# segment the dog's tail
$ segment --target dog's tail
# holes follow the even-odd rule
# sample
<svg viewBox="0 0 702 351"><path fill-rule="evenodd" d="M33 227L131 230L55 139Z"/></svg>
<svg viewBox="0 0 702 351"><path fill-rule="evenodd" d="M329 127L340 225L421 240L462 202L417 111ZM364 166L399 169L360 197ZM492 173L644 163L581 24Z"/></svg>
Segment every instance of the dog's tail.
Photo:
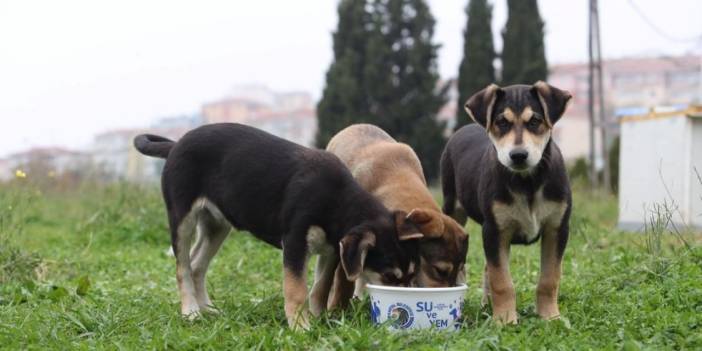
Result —
<svg viewBox="0 0 702 351"><path fill-rule="evenodd" d="M456 192L455 177L453 163L449 154L448 148L446 148L441 156L440 165L441 180L443 196L444 196L443 211L447 216L453 216L455 210L456 200Z"/></svg>
<svg viewBox="0 0 702 351"><path fill-rule="evenodd" d="M139 152L145 155L162 158L167 158L172 148L175 144L175 142L164 137L150 134L142 134L134 137L134 146Z"/></svg>

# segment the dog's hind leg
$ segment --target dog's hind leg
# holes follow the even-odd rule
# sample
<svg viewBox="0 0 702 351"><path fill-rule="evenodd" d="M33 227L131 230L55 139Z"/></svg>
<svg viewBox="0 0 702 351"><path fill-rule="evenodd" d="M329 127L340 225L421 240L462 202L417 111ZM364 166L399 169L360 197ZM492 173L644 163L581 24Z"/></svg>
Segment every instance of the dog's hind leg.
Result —
<svg viewBox="0 0 702 351"><path fill-rule="evenodd" d="M195 214L191 211L183 217L182 220L172 219L172 223L177 223L175 230L175 237L173 241L174 251L176 259L176 269L178 286L181 300L181 313L189 319L194 319L199 315L200 309L195 296L196 292L192 275L190 249L193 235L195 231L196 221Z"/></svg>
<svg viewBox="0 0 702 351"><path fill-rule="evenodd" d="M461 205L457 198L454 169L452 161L449 156L447 151L445 151L441 159L441 182L443 197L443 204L442 211L447 215L455 219L461 225L465 226L467 219L467 214Z"/></svg>
<svg viewBox="0 0 702 351"><path fill-rule="evenodd" d="M227 237L231 227L221 215L217 209L212 206L206 206L198 215L197 225L198 241L191 253L192 259L192 271L197 303L201 310L207 310L211 312L216 312L210 299L207 291L206 282L206 276L209 265L212 259L218 251L224 241Z"/></svg>

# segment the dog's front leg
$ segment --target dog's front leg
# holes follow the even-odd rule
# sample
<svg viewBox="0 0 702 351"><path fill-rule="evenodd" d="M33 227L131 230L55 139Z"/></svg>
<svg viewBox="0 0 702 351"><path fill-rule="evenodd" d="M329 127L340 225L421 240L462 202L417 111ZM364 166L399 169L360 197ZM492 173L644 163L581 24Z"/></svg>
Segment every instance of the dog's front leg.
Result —
<svg viewBox="0 0 702 351"><path fill-rule="evenodd" d="M297 241L293 238L288 238L283 243L284 279L283 283L284 303L284 308L289 327L293 329L309 329L308 314L305 305L307 296L306 267L308 256L307 254L306 243Z"/></svg>
<svg viewBox="0 0 702 351"><path fill-rule="evenodd" d="M351 299L352 299L355 286L354 282L348 280L341 264L338 264L335 273L333 286L330 292L327 308L329 310L333 310L338 308L343 309L347 307Z"/></svg>
<svg viewBox="0 0 702 351"><path fill-rule="evenodd" d="M537 312L541 318L548 320L558 318L560 315L558 304L558 293L561 275L561 264L563 255L568 238L568 226L566 222L561 228L547 228L544 232L541 243L541 267L539 280L537 288Z"/></svg>
<svg viewBox="0 0 702 351"><path fill-rule="evenodd" d="M500 324L516 324L518 320L516 309L516 296L514 287L509 269L509 262L510 242L506 234L498 231L496 225L486 221L483 225L483 243L486 259L486 276L492 301L493 313L493 319Z"/></svg>

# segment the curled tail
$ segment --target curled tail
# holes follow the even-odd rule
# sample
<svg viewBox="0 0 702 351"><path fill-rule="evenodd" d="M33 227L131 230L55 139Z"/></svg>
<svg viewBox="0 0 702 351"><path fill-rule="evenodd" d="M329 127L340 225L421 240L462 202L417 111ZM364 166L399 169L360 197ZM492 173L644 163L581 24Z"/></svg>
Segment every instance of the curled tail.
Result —
<svg viewBox="0 0 702 351"><path fill-rule="evenodd" d="M139 152L145 155L162 158L167 158L170 151L175 144L175 142L164 137L150 134L142 134L134 137L134 146Z"/></svg>

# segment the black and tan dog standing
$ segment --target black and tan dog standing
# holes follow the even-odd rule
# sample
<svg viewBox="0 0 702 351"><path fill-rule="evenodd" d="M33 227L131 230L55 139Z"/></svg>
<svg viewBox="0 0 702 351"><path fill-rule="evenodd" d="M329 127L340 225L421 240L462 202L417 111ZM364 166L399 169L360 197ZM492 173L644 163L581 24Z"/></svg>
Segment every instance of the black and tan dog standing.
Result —
<svg viewBox="0 0 702 351"><path fill-rule="evenodd" d="M308 327L308 321L304 306L307 298L306 265L310 255L320 254L320 262L310 297L310 311L316 316L325 309L336 268L340 261L348 280L354 280L360 276L380 284L376 277L392 271L400 282L408 280L410 267L419 263L415 241L419 230L405 220L407 213L389 211L369 193L361 188L338 158L325 151L309 149L254 128L238 124L211 124L190 131L177 142L153 135L140 135L135 138L135 146L143 154L167 159L162 176L162 189L168 216L173 250L176 258L177 278L181 299L181 311L184 316L193 317L213 307L206 289L205 277L210 262L233 227L251 232L254 236L283 251L285 313L290 327ZM197 232L197 240L191 251L191 242Z"/></svg>
<svg viewBox="0 0 702 351"><path fill-rule="evenodd" d="M539 81L532 86L515 85L502 88L493 84L472 96L465 105L465 109L476 124L463 127L450 138L441 159L441 172L443 191L445 199L444 212L465 221L465 214L482 225L482 235L486 263L484 279L484 302L491 296L494 320L504 323L517 323L515 292L509 268L510 244L532 244L541 238L541 269L537 289L537 313L544 319L559 318L558 295L561 272L561 262L568 239L571 207L571 193L564 163L559 149L551 137L553 126L563 115L571 98L569 93ZM456 210L456 201L462 208Z"/></svg>
<svg viewBox="0 0 702 351"><path fill-rule="evenodd" d="M415 153L408 145L398 142L377 126L366 124L356 124L348 127L336 134L329 142L326 150L339 157L362 187L379 199L388 209L402 211L408 213L407 219L416 225L424 236L419 242L420 264L414 272L413 285L423 287L441 287L454 286L465 281L464 267L468 243L468 238L463 229L454 219L442 213L427 186L420 161ZM355 295L360 296L365 285L362 278L356 281ZM398 279L393 275L380 278L389 284ZM334 298L340 288L342 277L335 282ZM331 300L330 307L337 307L338 301ZM344 300L349 294L340 294Z"/></svg>

